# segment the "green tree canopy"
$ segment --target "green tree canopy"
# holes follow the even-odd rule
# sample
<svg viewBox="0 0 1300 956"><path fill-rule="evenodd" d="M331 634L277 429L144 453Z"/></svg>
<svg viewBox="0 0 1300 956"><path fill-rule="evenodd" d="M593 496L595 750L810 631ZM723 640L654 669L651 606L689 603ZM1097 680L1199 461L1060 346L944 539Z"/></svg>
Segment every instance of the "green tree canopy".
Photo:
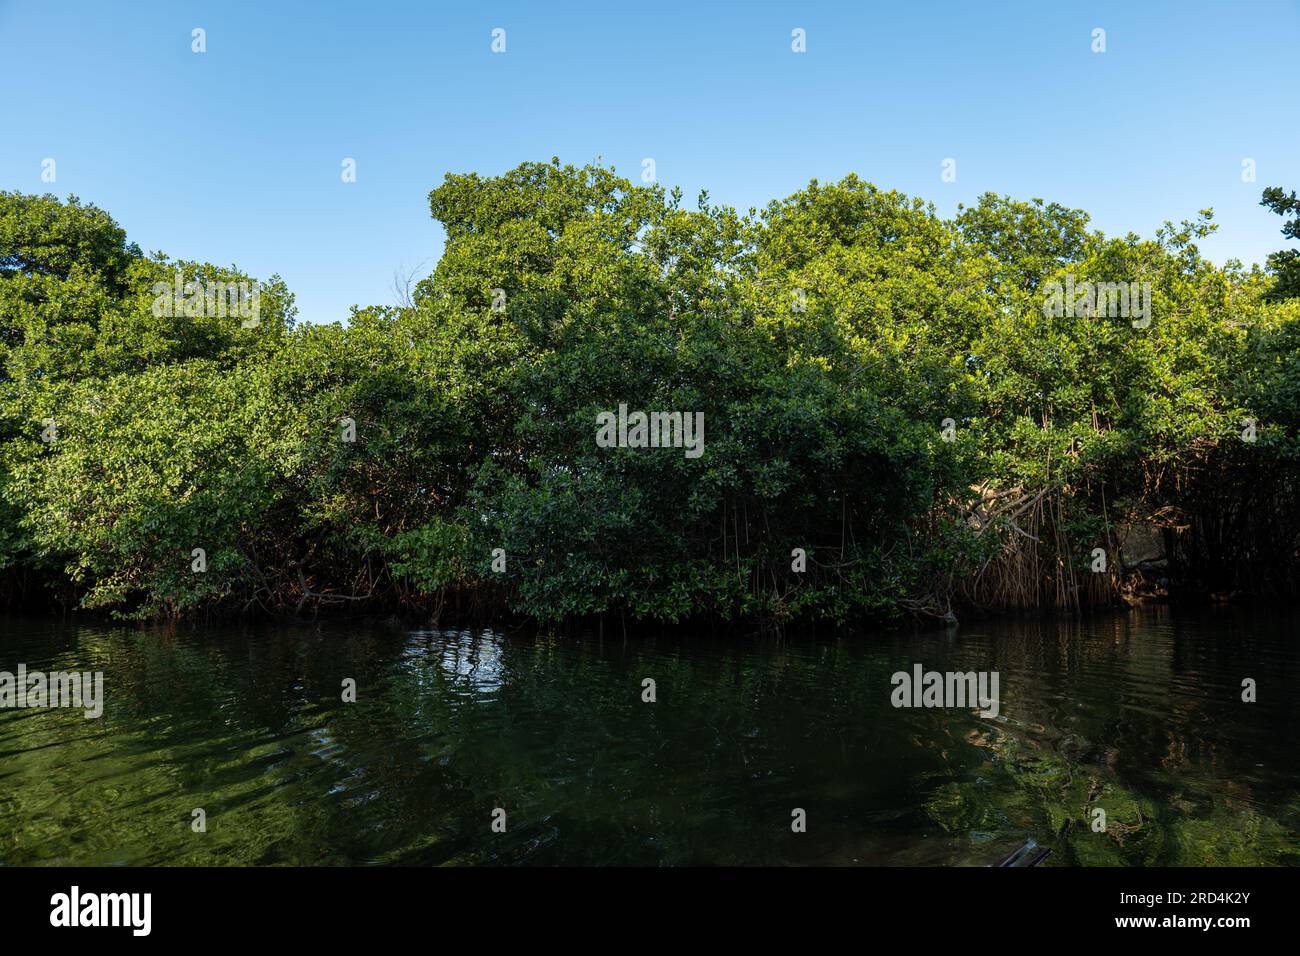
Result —
<svg viewBox="0 0 1300 956"><path fill-rule="evenodd" d="M540 621L610 614L637 619L847 619L1115 600L1132 585L1123 556L1127 532L1145 526L1166 537L1171 589L1295 591L1300 530L1288 503L1295 481L1300 348L1294 302L1275 302L1281 280L1204 260L1195 244L1214 228L1209 212L1146 238L1102 236L1079 209L988 194L947 221L925 202L848 177L745 212L625 179L608 167L550 161L492 176L449 175L428 199L447 236L440 262L402 307L366 307L331 325L296 325L292 296L276 276L261 283L237 269L141 254L106 213L78 201L0 193L0 565L22 592L137 616L254 610L298 615L341 609L460 614L506 612ZM703 415L704 452L599 445L597 416L620 409ZM160 309L160 290L242 283L261 290L257 323L207 308ZM1053 308L1063 289L1090 290L1084 307ZM1295 212L1294 198L1269 191L1279 213ZM1096 548L1112 557L1105 573L1095 571Z"/></svg>

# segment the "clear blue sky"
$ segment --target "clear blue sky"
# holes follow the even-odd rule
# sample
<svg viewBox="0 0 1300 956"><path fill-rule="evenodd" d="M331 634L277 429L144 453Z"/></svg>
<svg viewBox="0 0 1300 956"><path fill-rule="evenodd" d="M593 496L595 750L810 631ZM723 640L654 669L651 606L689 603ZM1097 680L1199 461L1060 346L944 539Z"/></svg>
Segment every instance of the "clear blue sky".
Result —
<svg viewBox="0 0 1300 956"><path fill-rule="evenodd" d="M495 174L526 160L607 161L635 180L645 157L655 158L659 182L744 208L853 171L874 183L933 200L944 215L987 190L1081 206L1108 234L1141 233L1213 206L1221 232L1202 247L1214 260L1259 261L1284 244L1279 219L1257 204L1264 185L1300 188L1300 13L1295 2L946 3L942 2L547 3L329 2L0 2L0 188L78 196L109 210L143 248L285 277L306 321L346 319L350 304L391 303L393 270L437 263L443 235L428 213L426 193L450 170ZM342 158L356 158L358 182L340 182ZM791 53L791 29L807 31L807 54ZM194 27L207 30L207 53L190 52ZM940 182L941 161L957 159L957 182ZM57 160L57 183L40 182L44 158ZM506 29L506 54L490 52L494 27ZM1258 182L1242 183L1241 162L1256 159ZM1091 52L1093 28L1106 29L1107 52Z"/></svg>

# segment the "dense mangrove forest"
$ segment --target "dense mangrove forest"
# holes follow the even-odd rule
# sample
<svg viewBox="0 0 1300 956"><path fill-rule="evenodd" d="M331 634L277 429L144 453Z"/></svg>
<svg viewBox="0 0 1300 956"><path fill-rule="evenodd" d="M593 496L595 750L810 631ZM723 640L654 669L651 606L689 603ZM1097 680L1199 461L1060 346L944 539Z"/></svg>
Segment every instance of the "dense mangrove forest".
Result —
<svg viewBox="0 0 1300 956"><path fill-rule="evenodd" d="M1208 262L1195 245L1215 228L1210 210L1146 236L1103 236L1080 209L989 194L945 220L927 203L848 176L744 212L621 177L612 167L527 162L500 176L450 175L427 198L447 241L432 274L401 286L395 302L358 308L330 324L298 322L292 292L281 279L140 250L107 212L76 198L0 193L0 593L13 606L75 609L134 619L234 616L392 615L424 621L882 621L1167 600L1288 599L1300 583L1300 519L1294 506L1300 448L1300 313L1293 250L1263 266ZM1296 196L1272 187L1263 196L1295 237ZM647 412L675 439L697 421L696 450L643 435Z"/></svg>

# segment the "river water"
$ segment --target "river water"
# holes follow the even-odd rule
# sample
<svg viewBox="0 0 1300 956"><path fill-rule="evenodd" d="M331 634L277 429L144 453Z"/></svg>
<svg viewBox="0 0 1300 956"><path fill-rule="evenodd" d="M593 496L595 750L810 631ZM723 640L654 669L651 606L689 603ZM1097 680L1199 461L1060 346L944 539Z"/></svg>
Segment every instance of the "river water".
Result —
<svg viewBox="0 0 1300 956"><path fill-rule="evenodd" d="M102 671L104 716L91 720L75 709L0 709L0 864L137 864L988 865L1030 838L1053 851L1043 865L1300 864L1300 656L1295 617L1233 610L1183 613L1157 608L1076 620L979 622L948 630L813 636L719 636L693 629L651 638L424 631L339 624L247 627L143 628L0 619L0 671ZM894 708L891 675L917 664L928 670L998 672L1000 713L986 718L974 707ZM1241 701L1245 678L1256 681L1257 702ZM356 681L356 702L342 700L347 679ZM655 702L643 701L645 679L654 680Z"/></svg>

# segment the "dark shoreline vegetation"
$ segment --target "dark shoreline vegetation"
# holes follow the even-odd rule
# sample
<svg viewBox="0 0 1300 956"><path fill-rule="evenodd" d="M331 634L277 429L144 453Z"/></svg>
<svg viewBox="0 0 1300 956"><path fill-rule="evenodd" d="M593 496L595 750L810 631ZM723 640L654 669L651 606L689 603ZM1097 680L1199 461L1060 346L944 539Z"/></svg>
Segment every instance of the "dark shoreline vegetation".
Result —
<svg viewBox="0 0 1300 956"><path fill-rule="evenodd" d="M59 606L135 619L238 615L389 614L421 620L640 623L686 621L851 622L1090 607L1148 600L1293 599L1300 581L1300 518L1294 505L1300 430L1300 311L1291 253L1278 253L1268 270L1205 261L1194 244L1214 229L1208 212L1147 239L1097 234L1082 211L989 195L945 221L926 203L850 178L809 188L748 215L619 178L611 168L552 164L525 164L501 176L449 175L429 200L448 237L440 263L399 305L355 309L347 324L296 324L293 297L278 276L261 283L257 325L223 314L156 314L156 283L253 281L234 269L143 254L105 212L77 201L0 192L0 487L0 574L10 607ZM704 413L704 453L596 446L596 416L619 407ZM1046 289L1066 283L1151 283L1149 326L1113 314L1046 314ZM1291 200L1270 188L1264 202L1285 215ZM796 548L806 550L806 571L791 570Z"/></svg>

